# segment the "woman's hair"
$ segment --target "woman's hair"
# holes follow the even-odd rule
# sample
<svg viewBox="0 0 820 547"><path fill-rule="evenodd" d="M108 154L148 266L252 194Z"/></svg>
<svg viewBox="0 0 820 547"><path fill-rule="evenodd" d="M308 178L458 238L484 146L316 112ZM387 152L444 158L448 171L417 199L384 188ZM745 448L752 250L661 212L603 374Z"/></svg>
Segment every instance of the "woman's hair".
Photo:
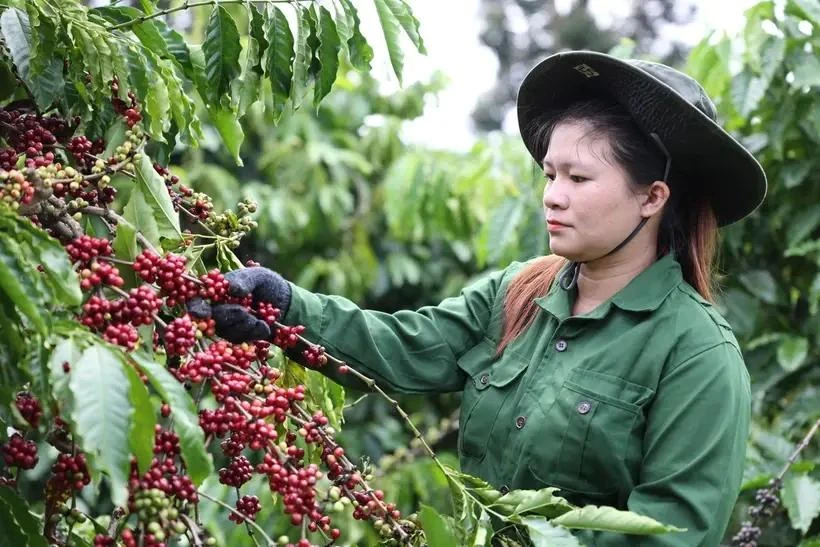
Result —
<svg viewBox="0 0 820 547"><path fill-rule="evenodd" d="M607 161L622 168L634 190L662 179L667 160L658 145L642 132L623 107L610 100L594 98L576 102L554 115L550 113L535 119L527 129L535 138L537 157L544 158L554 129L561 123L581 123L588 129L587 138L605 138L609 145ZM717 221L710 204L702 195L689 189L678 191L683 181L677 180L674 169L667 182L670 187L670 198L664 209L658 237L658 256L674 250L681 266L684 279L706 300L713 301L713 265L717 243ZM502 333L497 349L497 356L534 321L538 308L534 299L547 293L558 273L569 261L556 255L549 255L534 260L523 268L510 282L505 296Z"/></svg>

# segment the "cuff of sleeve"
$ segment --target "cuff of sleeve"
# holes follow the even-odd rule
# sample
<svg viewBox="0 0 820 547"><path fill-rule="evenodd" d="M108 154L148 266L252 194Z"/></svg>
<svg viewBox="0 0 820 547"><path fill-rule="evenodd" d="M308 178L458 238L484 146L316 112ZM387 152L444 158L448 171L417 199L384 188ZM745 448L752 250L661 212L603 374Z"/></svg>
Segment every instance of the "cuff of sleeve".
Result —
<svg viewBox="0 0 820 547"><path fill-rule="evenodd" d="M283 323L293 326L296 325L304 325L307 332L315 337L321 335L321 324L323 313L323 305L319 296L288 281L291 287L291 302L282 320Z"/></svg>

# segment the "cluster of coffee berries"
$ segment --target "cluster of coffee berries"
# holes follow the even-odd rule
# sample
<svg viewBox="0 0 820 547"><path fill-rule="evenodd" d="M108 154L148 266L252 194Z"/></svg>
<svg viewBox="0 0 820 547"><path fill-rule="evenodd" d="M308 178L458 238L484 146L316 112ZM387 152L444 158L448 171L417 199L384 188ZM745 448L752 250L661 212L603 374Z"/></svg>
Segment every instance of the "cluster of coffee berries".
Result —
<svg viewBox="0 0 820 547"><path fill-rule="evenodd" d="M104 238L98 238L86 235L82 235L77 238L69 242L65 245L65 249L72 261L86 266L90 266L93 260L99 257L108 257L113 254L113 250L110 241Z"/></svg>
<svg viewBox="0 0 820 547"><path fill-rule="evenodd" d="M163 339L166 352L169 355L183 356L187 354L194 346L196 342L197 328L187 313L184 316L176 318L169 323L163 334Z"/></svg>
<svg viewBox="0 0 820 547"><path fill-rule="evenodd" d="M311 368L319 368L323 366L327 363L327 358L324 347L320 345L312 345L303 351L304 361L305 365Z"/></svg>
<svg viewBox="0 0 820 547"><path fill-rule="evenodd" d="M0 107L0 134L10 146L10 150L19 155L26 155L25 167L34 168L49 165L54 161L55 157L52 147L59 142L56 135L65 135L68 131L66 123L59 116L42 117L35 113L21 109L8 110ZM9 149L6 149L6 157L10 159Z"/></svg>
<svg viewBox="0 0 820 547"><path fill-rule="evenodd" d="M241 515L233 512L229 515L229 519L239 524L243 523L247 519L252 520L256 520L256 514L261 510L261 506L258 497L245 495L241 497L237 502L236 509Z"/></svg>
<svg viewBox="0 0 820 547"><path fill-rule="evenodd" d="M3 457L7 466L12 467L17 467L21 469L32 469L38 461L37 448L36 444L32 441L27 441L18 433L14 433L11 437L6 445L2 446Z"/></svg>
<svg viewBox="0 0 820 547"><path fill-rule="evenodd" d="M15 405L22 416L31 427L35 428L39 427L39 423L42 416L42 409L40 404L34 395L26 391L18 393L15 398Z"/></svg>
<svg viewBox="0 0 820 547"><path fill-rule="evenodd" d="M90 476L87 467L86 458L83 453L70 454L64 453L60 453L51 468L52 475L49 481L51 489L55 492L68 492L72 490L79 491L85 486L90 483Z"/></svg>
<svg viewBox="0 0 820 547"><path fill-rule="evenodd" d="M258 207L256 203L250 200L246 199L239 202L238 207L238 214L229 209L220 214L211 213L205 219L205 224L215 233L220 236L232 238L230 244L237 247L240 239L245 235L257 227L258 223L252 219L250 215L256 212Z"/></svg>
<svg viewBox="0 0 820 547"><path fill-rule="evenodd" d="M742 523L740 531L733 537L731 545L734 547L757 547L762 531L758 524L764 519L772 517L779 507L780 503L779 493L782 487L782 480L778 478L773 478L769 482L766 488L758 489L755 495L755 504L748 508L748 513L750 520Z"/></svg>
<svg viewBox="0 0 820 547"><path fill-rule="evenodd" d="M132 91L128 91L127 96L129 100L127 103L119 97L119 83L115 76L111 84L112 100L112 105L115 111L126 119L126 123L130 128L142 120L142 116L140 112L140 108L136 97Z"/></svg>
<svg viewBox="0 0 820 547"><path fill-rule="evenodd" d="M17 209L22 205L27 205L33 201L36 191L35 187L27 180L21 172L13 169L7 172L0 171L0 200L10 205L13 209Z"/></svg>

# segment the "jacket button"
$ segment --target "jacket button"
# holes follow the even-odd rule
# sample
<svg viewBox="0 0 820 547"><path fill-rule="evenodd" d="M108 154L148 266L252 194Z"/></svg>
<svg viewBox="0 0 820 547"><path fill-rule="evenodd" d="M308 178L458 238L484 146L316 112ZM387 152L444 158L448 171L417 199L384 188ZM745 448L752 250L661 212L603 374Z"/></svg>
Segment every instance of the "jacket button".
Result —
<svg viewBox="0 0 820 547"><path fill-rule="evenodd" d="M527 420L525 416L518 416L515 421L515 424L518 429L522 429L525 425Z"/></svg>
<svg viewBox="0 0 820 547"><path fill-rule="evenodd" d="M555 345L555 349L560 352L562 352L566 350L568 345L566 341L562 339L561 339L557 341Z"/></svg>
<svg viewBox="0 0 820 547"><path fill-rule="evenodd" d="M591 409L591 405L589 402L583 401L578 404L577 409L578 413L582 414L583 415L588 413Z"/></svg>
<svg viewBox="0 0 820 547"><path fill-rule="evenodd" d="M482 385L487 385L489 382L489 375L487 374L483 374L480 378L479 380Z"/></svg>
<svg viewBox="0 0 820 547"><path fill-rule="evenodd" d="M510 489L507 485L502 485L499 490L500 493L505 494L509 493Z"/></svg>

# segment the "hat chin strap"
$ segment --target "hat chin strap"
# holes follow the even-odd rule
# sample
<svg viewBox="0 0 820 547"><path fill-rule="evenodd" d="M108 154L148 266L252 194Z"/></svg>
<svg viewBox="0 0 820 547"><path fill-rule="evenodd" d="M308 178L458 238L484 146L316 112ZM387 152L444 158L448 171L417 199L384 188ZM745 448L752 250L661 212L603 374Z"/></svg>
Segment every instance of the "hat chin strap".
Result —
<svg viewBox="0 0 820 547"><path fill-rule="evenodd" d="M572 261L568 267L559 278L559 284L562 289L569 290L576 286L579 275L581 262ZM624 247L627 243L633 239L650 218L648 217L642 219L640 223L636 227L619 245L609 252L598 258L603 258L612 254Z"/></svg>

